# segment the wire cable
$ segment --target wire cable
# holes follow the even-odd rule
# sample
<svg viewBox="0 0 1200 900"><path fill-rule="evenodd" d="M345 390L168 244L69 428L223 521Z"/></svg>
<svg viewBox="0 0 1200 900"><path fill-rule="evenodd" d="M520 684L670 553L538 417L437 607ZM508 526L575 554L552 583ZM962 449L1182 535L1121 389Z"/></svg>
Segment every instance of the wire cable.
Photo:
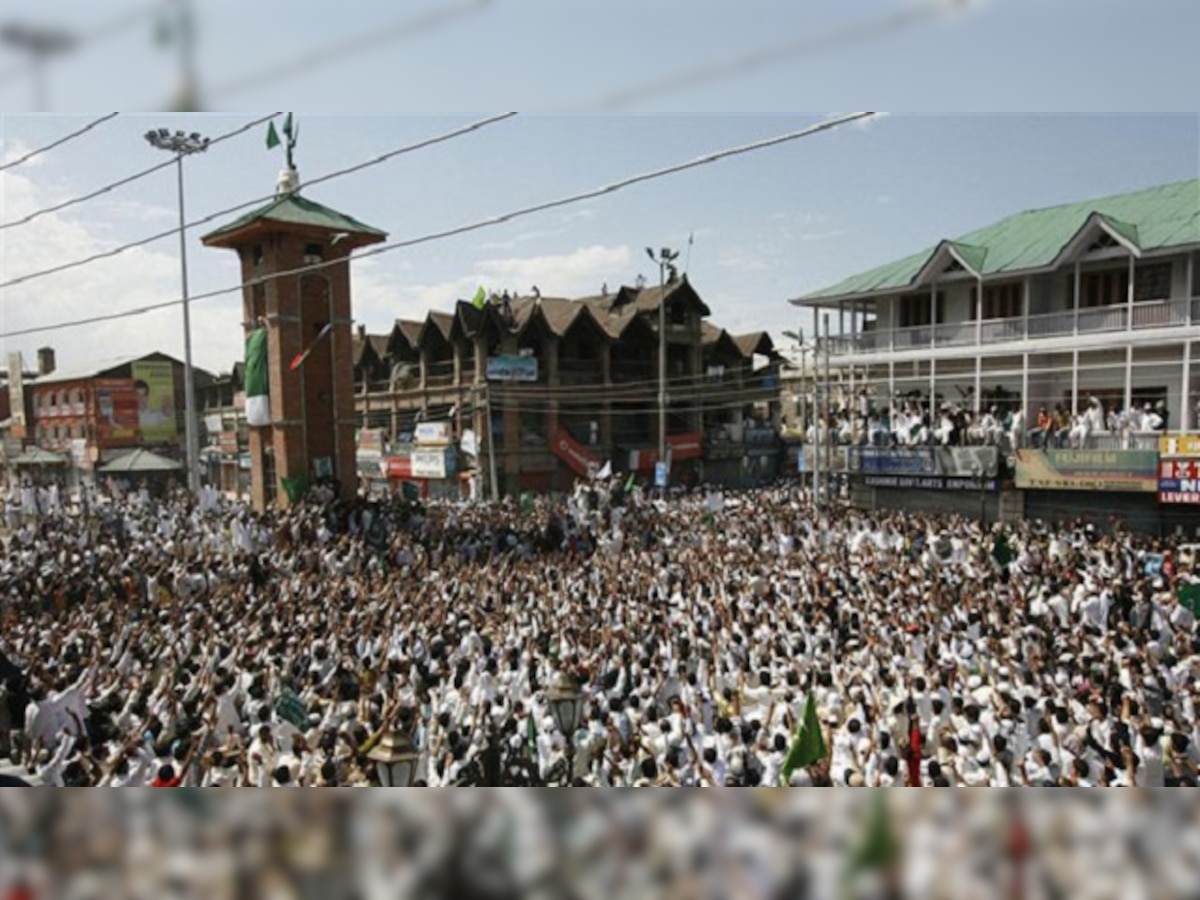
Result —
<svg viewBox="0 0 1200 900"><path fill-rule="evenodd" d="M919 5L893 11L872 20L854 23L826 34L803 37L747 52L730 58L669 75L617 91L592 103L560 111L570 113L593 112L611 112L627 108L635 103L688 88L724 80L754 71L776 62L897 31L930 18L957 11L969 5L972 0L929 0Z"/></svg>
<svg viewBox="0 0 1200 900"><path fill-rule="evenodd" d="M395 149L345 169L335 171L311 180L305 184L309 187L378 165L395 157L442 143L516 116L517 112L508 112L475 122L463 127ZM0 290L87 265L178 234L181 229L177 226L158 233L76 260L0 282ZM184 231L252 206L275 200L277 196L273 193L258 197L212 213L183 225ZM160 163L155 169L174 164L175 160L173 156L165 163Z"/></svg>
<svg viewBox="0 0 1200 900"><path fill-rule="evenodd" d="M536 204L456 227L426 234L418 237L383 244L362 252L349 259L351 263L401 249L425 244L491 227L540 212L581 202L617 192L632 186L711 164L732 157L743 155L805 138L875 116L875 112L859 112L827 120L805 128L751 143L714 152L695 159L632 176L604 186ZM262 276L233 286L192 295L187 301L181 298L151 304L124 311L101 314L65 322L8 331L0 334L0 340L96 324L146 314L192 302L238 293L247 288L279 279L317 272L341 264L344 260L328 260ZM1 289L15 282L4 282Z"/></svg>
<svg viewBox="0 0 1200 900"><path fill-rule="evenodd" d="M310 74L315 68L431 30L450 20L480 11L489 5L492 0L466 0L453 6L432 11L422 16L368 32L346 40L307 52L275 67L242 77L219 86L211 92L212 96L221 98L268 85L290 76Z"/></svg>
<svg viewBox="0 0 1200 900"><path fill-rule="evenodd" d="M63 210L75 205L86 202L125 186L175 164L174 157L135 173L91 192L35 211L21 218L10 222L0 223L0 231L31 222L42 216ZM277 112L254 120L234 130L221 135L208 141L210 147L237 136L282 114Z"/></svg>
<svg viewBox="0 0 1200 900"><path fill-rule="evenodd" d="M29 161L47 152L70 142L86 134L106 122L118 116L120 112L112 112L92 121L80 128L46 145L31 151L13 161L0 165L0 172L6 171Z"/></svg>

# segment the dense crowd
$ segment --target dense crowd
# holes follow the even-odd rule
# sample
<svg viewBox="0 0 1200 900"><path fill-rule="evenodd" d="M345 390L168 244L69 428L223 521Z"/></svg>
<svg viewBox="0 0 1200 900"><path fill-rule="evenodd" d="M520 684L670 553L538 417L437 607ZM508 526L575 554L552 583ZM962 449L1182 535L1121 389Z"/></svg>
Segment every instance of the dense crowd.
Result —
<svg viewBox="0 0 1200 900"><path fill-rule="evenodd" d="M803 488L793 485L725 495L702 491L656 499L616 482L581 488L565 499L494 504L314 503L264 515L214 498L155 500L135 490L114 501L17 517L4 535L0 643L8 678L0 692L0 751L28 781L56 785L167 786L365 786L378 781L367 753L384 732L403 730L419 750L418 785L453 786L498 745L551 783L615 786L831 785L1159 786L1195 784L1200 754L1196 715L1199 656L1190 559L1160 542L1083 526L1049 528L1035 522L991 527L953 517L813 509ZM578 733L563 735L550 712L547 690L565 672L580 679L586 704ZM822 724L825 758L785 775L785 761L810 699Z"/></svg>

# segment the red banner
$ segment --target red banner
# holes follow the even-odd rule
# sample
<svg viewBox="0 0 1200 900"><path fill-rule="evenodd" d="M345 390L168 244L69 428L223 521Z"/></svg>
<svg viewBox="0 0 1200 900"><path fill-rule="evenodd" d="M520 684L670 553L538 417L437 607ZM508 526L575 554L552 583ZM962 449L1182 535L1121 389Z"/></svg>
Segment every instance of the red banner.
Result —
<svg viewBox="0 0 1200 900"><path fill-rule="evenodd" d="M675 435L668 435L667 442L670 458L672 462L700 457L703 452L703 436L698 433L684 433ZM639 471L653 470L658 460L657 448L632 451L630 455L630 468Z"/></svg>
<svg viewBox="0 0 1200 900"><path fill-rule="evenodd" d="M412 470L412 462L411 457L388 457L386 460L386 474L389 479L410 479L413 477Z"/></svg>
<svg viewBox="0 0 1200 900"><path fill-rule="evenodd" d="M565 429L560 429L554 439L552 449L554 453L567 463L570 468L581 476L588 477L593 476L600 466L600 460L587 448L574 439Z"/></svg>

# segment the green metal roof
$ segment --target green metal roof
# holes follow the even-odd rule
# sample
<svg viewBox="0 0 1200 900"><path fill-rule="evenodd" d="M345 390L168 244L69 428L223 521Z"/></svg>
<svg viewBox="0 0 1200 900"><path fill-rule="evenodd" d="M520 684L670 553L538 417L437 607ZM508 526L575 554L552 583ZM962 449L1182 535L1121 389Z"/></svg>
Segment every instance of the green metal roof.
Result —
<svg viewBox="0 0 1200 900"><path fill-rule="evenodd" d="M315 227L337 231L386 237L386 233L330 208L310 200L297 193L289 193L247 213L230 223L204 236L203 241L208 242L236 232L259 221L272 221L285 224Z"/></svg>
<svg viewBox="0 0 1200 900"><path fill-rule="evenodd" d="M1143 251L1200 244L1200 179L1193 179L1126 194L1022 212L952 240L953 245L968 262L980 261L979 272L985 276L1042 268L1051 264L1092 215L1101 214L1108 225ZM908 287L937 248L930 248L900 260L857 274L829 287L804 295L803 300L850 296Z"/></svg>

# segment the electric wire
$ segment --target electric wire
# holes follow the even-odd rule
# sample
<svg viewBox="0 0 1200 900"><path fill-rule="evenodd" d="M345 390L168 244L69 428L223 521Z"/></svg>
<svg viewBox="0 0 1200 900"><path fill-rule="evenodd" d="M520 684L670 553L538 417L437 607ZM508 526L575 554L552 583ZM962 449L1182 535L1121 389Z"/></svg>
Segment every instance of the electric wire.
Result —
<svg viewBox="0 0 1200 900"><path fill-rule="evenodd" d="M309 187L381 164L397 156L442 143L516 116L517 112L508 112L475 122L463 127L392 150L350 167L323 175L305 183ZM89 256L23 275L0 282L0 289L12 287L88 265L100 260L117 256L130 250L179 234L181 228L176 226L135 241L129 242ZM182 230L188 230L249 207L277 199L275 194L261 196L209 214L185 224ZM175 164L173 157L156 168Z"/></svg>
<svg viewBox="0 0 1200 900"><path fill-rule="evenodd" d="M0 231L29 223L45 215L57 212L104 195L141 179L175 164L175 158L170 158L145 169L108 184L89 193L72 198L53 205L41 208L10 222L0 223ZM256 119L238 128L211 139L207 146L211 147L261 125L282 114L276 112Z"/></svg>
<svg viewBox="0 0 1200 900"><path fill-rule="evenodd" d="M120 112L112 112L91 121L80 128L48 144L27 153L17 159L0 165L0 172L6 171L23 164L43 154L66 144L85 135L106 122L118 116Z"/></svg>
<svg viewBox="0 0 1200 900"><path fill-rule="evenodd" d="M872 112L858 112L823 121L802 129L707 154L698 158L625 178L607 185L524 207L470 223L404 240L386 243L363 251L348 260L353 263L397 250L421 245L480 230L545 211L601 197L633 186L704 166L729 158L755 152L823 133L877 115ZM328 260L254 278L236 285L196 294L187 299L177 298L122 311L100 314L62 322L7 331L0 334L0 339L9 339L32 334L40 334L143 315L192 302L224 296L275 280L312 273L342 264L343 260ZM0 288L9 286L15 282L4 282Z"/></svg>

